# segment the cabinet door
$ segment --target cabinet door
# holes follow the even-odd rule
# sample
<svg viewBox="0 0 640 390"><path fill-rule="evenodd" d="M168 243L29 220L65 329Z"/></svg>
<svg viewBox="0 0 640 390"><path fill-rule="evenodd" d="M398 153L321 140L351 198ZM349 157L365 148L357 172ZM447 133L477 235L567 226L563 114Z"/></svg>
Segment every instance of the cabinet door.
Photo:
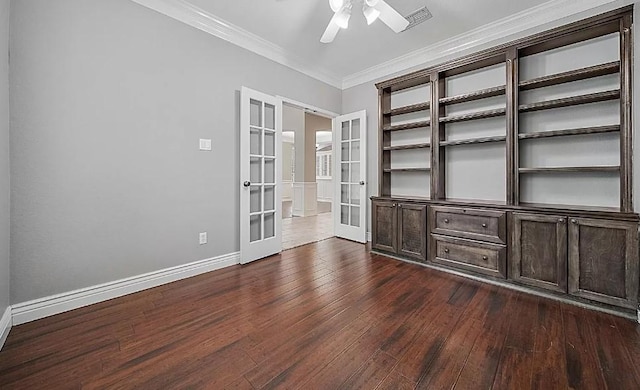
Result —
<svg viewBox="0 0 640 390"><path fill-rule="evenodd" d="M566 218L562 216L555 216L513 213L512 237L510 263L510 278L523 284L560 292L567 293L567 225Z"/></svg>
<svg viewBox="0 0 640 390"><path fill-rule="evenodd" d="M572 218L569 227L569 293L581 297L614 305L632 308L636 308L638 292L638 248L637 223L605 220L599 220L580 218Z"/></svg>
<svg viewBox="0 0 640 390"><path fill-rule="evenodd" d="M427 218L427 205L400 203L398 206L398 253L405 256L424 262L427 257L427 246L426 242L427 238L426 224Z"/></svg>
<svg viewBox="0 0 640 390"><path fill-rule="evenodd" d="M372 203L372 249L396 253L397 249L396 234L397 236L397 204L391 201L373 200Z"/></svg>

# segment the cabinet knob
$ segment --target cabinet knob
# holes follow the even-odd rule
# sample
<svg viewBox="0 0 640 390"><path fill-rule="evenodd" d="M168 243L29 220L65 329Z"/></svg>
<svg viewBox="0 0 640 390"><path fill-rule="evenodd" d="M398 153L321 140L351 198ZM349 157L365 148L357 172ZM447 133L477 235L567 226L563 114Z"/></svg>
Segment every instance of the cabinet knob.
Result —
<svg viewBox="0 0 640 390"><path fill-rule="evenodd" d="M450 252L448 248L445 248L444 251L445 253L449 253Z"/></svg>
<svg viewBox="0 0 640 390"><path fill-rule="evenodd" d="M488 257L486 256L482 256L482 259L485 261L489 260L488 259Z"/></svg>
<svg viewBox="0 0 640 390"><path fill-rule="evenodd" d="M396 207L397 205L398 204L394 203L393 202L392 207Z"/></svg>
<svg viewBox="0 0 640 390"><path fill-rule="evenodd" d="M449 219L444 219L444 223L449 223Z"/></svg>
<svg viewBox="0 0 640 390"><path fill-rule="evenodd" d="M483 228L487 228L487 224L485 223L483 223L482 226Z"/></svg>
<svg viewBox="0 0 640 390"><path fill-rule="evenodd" d="M558 220L559 223L563 223L566 221L562 218L561 218L559 219Z"/></svg>
<svg viewBox="0 0 640 390"><path fill-rule="evenodd" d="M572 219L571 222L573 224L577 224L577 220L576 219Z"/></svg>
<svg viewBox="0 0 640 390"><path fill-rule="evenodd" d="M245 181L243 184L244 187L249 187L251 186L251 182L249 181Z"/></svg>
<svg viewBox="0 0 640 390"><path fill-rule="evenodd" d="M398 204L398 207L401 208L402 208L402 204Z"/></svg>

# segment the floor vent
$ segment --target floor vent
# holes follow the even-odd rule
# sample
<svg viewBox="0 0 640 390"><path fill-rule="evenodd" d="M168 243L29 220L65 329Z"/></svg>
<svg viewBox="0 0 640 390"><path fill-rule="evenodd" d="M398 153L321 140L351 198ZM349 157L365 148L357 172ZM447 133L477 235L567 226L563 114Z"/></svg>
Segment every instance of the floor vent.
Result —
<svg viewBox="0 0 640 390"><path fill-rule="evenodd" d="M426 21L432 17L432 15L426 6L413 12L405 17L410 23L404 31L408 30Z"/></svg>

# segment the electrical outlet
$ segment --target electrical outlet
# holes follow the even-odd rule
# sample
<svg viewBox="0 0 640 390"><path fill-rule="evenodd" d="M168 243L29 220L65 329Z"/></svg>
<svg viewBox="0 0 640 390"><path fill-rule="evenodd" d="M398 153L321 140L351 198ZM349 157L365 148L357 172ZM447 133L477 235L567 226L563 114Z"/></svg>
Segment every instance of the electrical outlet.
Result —
<svg viewBox="0 0 640 390"><path fill-rule="evenodd" d="M199 142L199 149L202 151L211 151L212 149L212 140L210 139L200 139Z"/></svg>
<svg viewBox="0 0 640 390"><path fill-rule="evenodd" d="M208 240L207 236L207 232L201 232L203 233L199 233L199 244L202 245L207 244Z"/></svg>

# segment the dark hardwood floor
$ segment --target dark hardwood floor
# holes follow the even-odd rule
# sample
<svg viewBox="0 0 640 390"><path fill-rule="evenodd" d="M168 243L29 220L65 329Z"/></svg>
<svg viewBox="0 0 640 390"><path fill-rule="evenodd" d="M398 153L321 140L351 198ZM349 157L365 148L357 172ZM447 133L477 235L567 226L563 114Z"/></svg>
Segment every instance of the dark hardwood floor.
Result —
<svg viewBox="0 0 640 390"><path fill-rule="evenodd" d="M167 389L199 388L404 389L529 389L640 389L640 326L629 320L591 311L370 254L365 246L338 239L332 239L297 248L246 266L235 266L12 328L0 358L0 389L108 388Z"/></svg>

